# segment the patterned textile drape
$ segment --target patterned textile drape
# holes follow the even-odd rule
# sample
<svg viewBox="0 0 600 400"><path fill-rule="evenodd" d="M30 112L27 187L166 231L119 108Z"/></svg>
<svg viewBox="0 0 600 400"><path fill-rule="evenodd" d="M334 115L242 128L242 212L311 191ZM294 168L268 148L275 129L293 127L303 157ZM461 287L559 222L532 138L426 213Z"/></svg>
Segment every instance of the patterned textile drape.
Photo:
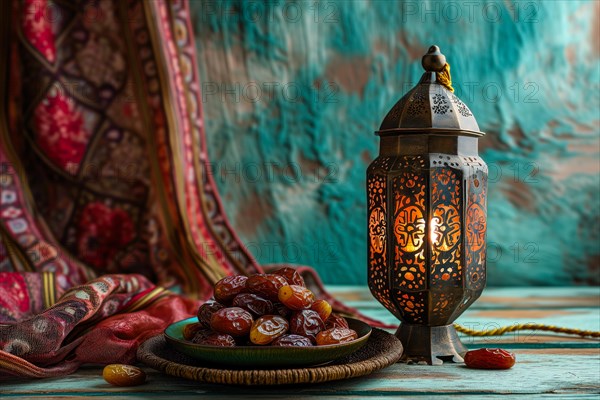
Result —
<svg viewBox="0 0 600 400"><path fill-rule="evenodd" d="M86 1L17 0L0 2L0 167L0 376L46 377L70 373L83 363L133 362L138 344L163 330L167 324L194 314L199 301L212 295L210 285L227 274L263 272L229 226L208 166L194 44L188 6L185 1L104 0ZM315 283L316 291L323 288L311 269L301 268ZM335 301L338 310L351 311Z"/></svg>
<svg viewBox="0 0 600 400"><path fill-rule="evenodd" d="M208 168L193 38L186 2L180 1L93 1L49 2L45 0L26 0L13 3L13 10L3 10L3 15L11 14L9 32L3 36L5 55L10 61L4 74L9 95L5 106L3 160L8 174L27 175L12 192L21 204L33 198L47 232L35 232L40 220L21 218L14 212L2 214L8 241L17 242L29 258L35 258L36 270L53 272L61 268L70 269L68 284L76 284L98 274L119 272L140 273L168 287L178 283L186 293L202 293L208 285L227 273L255 271L259 268L237 239L226 218ZM65 261L43 265L60 250L48 241L52 236L71 257L58 257ZM33 237L27 241L22 238L27 232Z"/></svg>

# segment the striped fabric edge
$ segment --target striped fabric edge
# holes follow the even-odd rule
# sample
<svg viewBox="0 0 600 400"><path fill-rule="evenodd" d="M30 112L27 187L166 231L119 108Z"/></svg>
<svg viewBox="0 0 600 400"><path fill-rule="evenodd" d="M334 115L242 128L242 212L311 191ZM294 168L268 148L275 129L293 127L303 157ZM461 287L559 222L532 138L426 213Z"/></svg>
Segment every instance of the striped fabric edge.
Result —
<svg viewBox="0 0 600 400"><path fill-rule="evenodd" d="M118 313L128 313L137 311L148 306L158 300L173 293L162 287L158 286L148 292L125 307Z"/></svg>
<svg viewBox="0 0 600 400"><path fill-rule="evenodd" d="M72 373L78 368L79 363L72 362L51 368L45 368L39 367L29 362L18 356L0 350L0 376L7 374L14 375L21 377L40 378L50 377Z"/></svg>
<svg viewBox="0 0 600 400"><path fill-rule="evenodd" d="M175 60L171 59L168 51L169 45L176 47L168 33L171 27L164 25L167 12L165 2L142 2L147 28L150 34L150 42L153 48L162 96L162 106L166 119L167 133L171 154L176 159L184 159L180 149L184 146L182 138L172 133L181 130L178 110L176 89L173 84L171 74L175 73L173 64ZM175 200L178 216L182 225L173 230L180 235L182 244L185 248L186 253L192 258L192 263L181 265L185 269L191 269L194 273L205 277L212 285L226 275L222 265L210 251L202 255L196 246L187 209L187 195L185 182L181 177L187 176L186 172L178 162L173 162L170 167L176 172L172 175L177 195ZM191 294L197 294L197 289L193 288ZM187 282L189 286L195 282Z"/></svg>
<svg viewBox="0 0 600 400"><path fill-rule="evenodd" d="M55 274L51 272L42 272L43 296L43 301L44 309L48 309L56 303L56 295L55 278Z"/></svg>
<svg viewBox="0 0 600 400"><path fill-rule="evenodd" d="M176 267L172 270L180 280L185 292L192 296L200 290L196 280L202 279L209 280L204 274L199 277L195 271L187 266L196 263L184 245L180 230L176 228L177 224L176 220L178 213L177 208L170 199L166 197L166 190L157 189L156 194L161 210L160 214L165 225L166 237L170 246L173 250L172 254L176 261ZM119 12L122 17L124 34L128 50L126 53L132 66L141 69L143 65L137 54L137 46L134 39L134 33L130 25L131 21L127 17L132 15L127 2L119 2ZM158 157L154 156L149 158L152 171L152 177L156 180L158 188L170 185L165 179ZM155 128L151 122L153 118L149 106L146 101L139 101L138 104L142 122L148 131L155 131ZM132 74L133 89L137 99L145 99L147 95L141 74ZM154 149L159 149L159 135L151 134L147 137L149 146ZM145 21L148 14L146 2L141 2L141 12ZM151 154L158 154L158 150L156 152Z"/></svg>

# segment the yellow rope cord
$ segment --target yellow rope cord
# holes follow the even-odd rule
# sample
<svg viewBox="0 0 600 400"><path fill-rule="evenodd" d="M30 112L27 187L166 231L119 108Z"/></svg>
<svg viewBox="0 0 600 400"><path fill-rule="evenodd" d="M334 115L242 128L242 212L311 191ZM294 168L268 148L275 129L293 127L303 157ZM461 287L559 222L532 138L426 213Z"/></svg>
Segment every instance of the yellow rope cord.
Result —
<svg viewBox="0 0 600 400"><path fill-rule="evenodd" d="M450 66L447 62L444 67L441 71L437 72L436 73L436 77L438 82L444 86L449 90L454 93L454 90L452 86L452 81L450 73Z"/></svg>
<svg viewBox="0 0 600 400"><path fill-rule="evenodd" d="M586 337L600 338L600 331L595 331L567 328L535 323L526 323L522 324L519 324L492 329L482 330L476 330L464 327L458 324L454 324L455 329L460 332L470 336L498 336L510 332L524 330L533 330L548 331Z"/></svg>

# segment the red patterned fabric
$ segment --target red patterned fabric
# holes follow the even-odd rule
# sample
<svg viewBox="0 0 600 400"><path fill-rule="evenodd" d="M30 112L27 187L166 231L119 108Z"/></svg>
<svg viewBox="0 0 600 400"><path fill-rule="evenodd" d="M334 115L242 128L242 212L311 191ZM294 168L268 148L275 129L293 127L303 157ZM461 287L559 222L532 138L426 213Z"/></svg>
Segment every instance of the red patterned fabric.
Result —
<svg viewBox="0 0 600 400"><path fill-rule="evenodd" d="M194 45L188 6L185 1L102 0L86 1L13 0L0 2L0 53L6 62L0 63L0 184L0 376L46 377L70 373L84 363L135 362L135 350L143 340L162 331L169 323L194 315L200 301L211 295L211 285L226 274L263 272L229 225L211 175L206 147ZM321 295L327 297L314 271L302 266ZM338 310L353 312L332 299Z"/></svg>
<svg viewBox="0 0 600 400"><path fill-rule="evenodd" d="M161 332L167 324L193 315L198 306L195 301L167 293L152 284L141 275L105 275L85 284L68 290L55 305L39 313L0 328L0 373L33 377L45 377L74 372L82 363L96 363L107 364L113 362L131 363L135 361L135 351L140 343L146 339ZM10 298L22 297L25 301L28 287L22 285L19 292L3 292ZM23 274L11 273L1 273L2 278L12 276L16 280ZM33 279L40 274L29 274ZM21 306L28 306L23 300Z"/></svg>

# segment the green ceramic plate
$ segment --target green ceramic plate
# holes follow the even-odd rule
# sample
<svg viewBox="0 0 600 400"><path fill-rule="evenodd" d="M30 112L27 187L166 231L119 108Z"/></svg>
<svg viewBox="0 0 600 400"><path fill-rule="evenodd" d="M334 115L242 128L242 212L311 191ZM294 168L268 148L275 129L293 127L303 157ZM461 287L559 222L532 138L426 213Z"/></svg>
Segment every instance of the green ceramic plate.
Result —
<svg viewBox="0 0 600 400"><path fill-rule="evenodd" d="M367 324L356 319L346 318L350 327L356 331L359 338L351 342L334 345L307 347L293 347L249 346L223 347L193 344L183 339L182 331L186 324L198 322L196 317L194 317L171 324L164 332L167 343L176 350L198 360L213 364L218 364L232 368L255 369L262 369L306 366L324 364L354 352L365 345L371 333L371 327Z"/></svg>

